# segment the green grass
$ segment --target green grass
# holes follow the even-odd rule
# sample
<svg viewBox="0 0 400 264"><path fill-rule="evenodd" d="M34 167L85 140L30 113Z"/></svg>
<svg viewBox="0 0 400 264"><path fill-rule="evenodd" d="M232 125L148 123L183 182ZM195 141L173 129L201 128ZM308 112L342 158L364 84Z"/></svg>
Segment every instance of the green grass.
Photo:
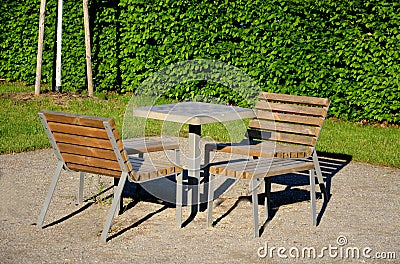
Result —
<svg viewBox="0 0 400 264"><path fill-rule="evenodd" d="M18 84L0 83L0 153L6 153L19 152L51 147L39 120L37 113L43 109L109 117L114 118L119 129L129 130L129 124L123 124L125 110L132 97L128 95L106 94L96 94L95 98L82 97L71 97L63 102L45 94L38 97L26 94L18 100L11 98L7 98L7 94L33 91L34 87L28 87ZM383 127L368 125L362 125L329 119L325 123L317 147L318 152L351 156L352 160L381 165L400 167L400 129L396 127ZM202 127L202 135L218 141L237 141L242 137L244 129L232 121L230 124L210 124ZM146 133L152 135L160 133L163 123L153 120L146 123ZM179 129L181 136L187 136L187 125L181 126L171 125L172 130ZM140 100L141 105L151 104L150 100ZM160 100L156 103L166 103L171 102L166 100ZM132 122L133 126L138 124Z"/></svg>
<svg viewBox="0 0 400 264"><path fill-rule="evenodd" d="M121 127L124 111L131 96L115 95L107 95L108 99L90 98L73 98L65 102L61 103L51 97L44 94L37 97L27 94L23 97L24 100L19 99L7 98L7 93L34 91L34 87L26 87L21 85L11 84L0 84L0 153L6 153L19 152L50 147L50 144L41 124L38 116L38 112L45 109L48 110L61 111L91 115L95 115L114 118L119 126ZM99 97L104 97L104 95L99 95Z"/></svg>
<svg viewBox="0 0 400 264"><path fill-rule="evenodd" d="M317 145L317 150L323 152L348 155L352 157L352 160L364 162L381 165L400 167L400 127L383 127L368 125L363 125L346 122L333 119L328 119L325 123L318 142Z"/></svg>

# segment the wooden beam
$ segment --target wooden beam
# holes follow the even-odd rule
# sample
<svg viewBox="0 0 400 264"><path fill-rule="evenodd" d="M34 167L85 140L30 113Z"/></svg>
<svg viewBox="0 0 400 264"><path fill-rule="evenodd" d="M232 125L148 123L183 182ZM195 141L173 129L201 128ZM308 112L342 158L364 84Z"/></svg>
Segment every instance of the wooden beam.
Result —
<svg viewBox="0 0 400 264"><path fill-rule="evenodd" d="M87 72L88 92L89 96L93 96L93 91L92 72L91 53L90 32L89 14L88 9L88 0L83 0L83 6L84 20L85 36L86 56Z"/></svg>
<svg viewBox="0 0 400 264"><path fill-rule="evenodd" d="M63 0L58 0L58 4L57 25L57 38L56 42L57 46L56 51L56 89L57 93L62 91L61 84L61 63L62 43L62 22L63 4Z"/></svg>
<svg viewBox="0 0 400 264"><path fill-rule="evenodd" d="M44 24L45 12L46 0L41 0L40 10L39 25L38 45L37 62L36 72L35 87L35 95L39 95L40 93L41 74L42 64L43 43L44 35Z"/></svg>

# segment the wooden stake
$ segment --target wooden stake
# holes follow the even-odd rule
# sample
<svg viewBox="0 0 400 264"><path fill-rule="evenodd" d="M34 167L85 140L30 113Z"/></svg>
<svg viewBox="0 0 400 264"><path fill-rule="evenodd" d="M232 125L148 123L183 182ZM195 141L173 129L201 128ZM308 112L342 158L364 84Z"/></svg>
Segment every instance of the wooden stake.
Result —
<svg viewBox="0 0 400 264"><path fill-rule="evenodd" d="M37 62L36 74L35 85L35 95L39 95L40 93L41 74L42 64L43 43L44 35L44 24L45 12L46 0L41 0L40 10L39 27L38 45Z"/></svg>
<svg viewBox="0 0 400 264"><path fill-rule="evenodd" d="M61 84L61 62L62 42L62 22L63 4L63 0L58 0L58 6L57 27L57 43L56 53L57 51L56 58L56 89L57 93L62 91Z"/></svg>
<svg viewBox="0 0 400 264"><path fill-rule="evenodd" d="M88 0L83 0L83 6L84 20L85 36L86 54L87 72L88 92L89 96L93 96L93 91L92 74L91 53L90 32L89 16L88 7Z"/></svg>

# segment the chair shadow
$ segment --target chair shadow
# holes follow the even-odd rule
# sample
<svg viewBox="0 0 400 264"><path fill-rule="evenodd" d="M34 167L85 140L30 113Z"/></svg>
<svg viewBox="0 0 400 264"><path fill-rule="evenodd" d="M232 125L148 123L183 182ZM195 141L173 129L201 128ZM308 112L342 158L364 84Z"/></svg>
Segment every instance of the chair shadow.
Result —
<svg viewBox="0 0 400 264"><path fill-rule="evenodd" d="M268 219L266 219L259 230L260 236L265 230L267 225L274 217L281 206L307 201L310 199L309 189L303 189L297 188L303 186L309 186L309 177L308 172L300 172L298 173L292 173L276 176L271 179L273 184L285 185L284 190L271 192L269 213L268 214ZM317 217L317 224L318 226L328 206L331 196L332 178L352 160L351 156L342 154L323 152L318 152L318 157L323 177L324 178L327 197L321 192L317 192L317 199L325 198ZM251 195L247 196L240 196L234 204L222 215L212 222L212 226L216 225L223 219L229 215L238 205L243 200L251 201ZM258 194L259 205L263 205L265 194ZM322 190L320 185L320 191Z"/></svg>
<svg viewBox="0 0 400 264"><path fill-rule="evenodd" d="M65 216L48 224L43 226L43 229L59 224L71 218L87 209L94 204L95 204L95 201L94 200L101 195L113 188L113 186L111 186L94 195L90 197L83 200L83 201L85 204L77 210L76 210ZM106 199L112 196L110 195L106 197ZM80 204L75 204L78 205Z"/></svg>
<svg viewBox="0 0 400 264"><path fill-rule="evenodd" d="M247 201L247 197L240 196L236 201L224 214L217 218L212 222L212 226L216 226L219 222L229 215L239 204L242 200L246 199ZM216 207L223 203L223 201L221 202L216 204L215 207Z"/></svg>
<svg viewBox="0 0 400 264"><path fill-rule="evenodd" d="M142 201L147 202L164 205L159 209L148 214L129 226L123 229L108 237L107 241L111 240L136 227L148 220L155 215L164 211L169 208L175 207L175 205L161 200L154 196L139 184L131 182L127 182L124 188L123 197L128 197L134 199L123 208L123 212L134 208L136 204Z"/></svg>
<svg viewBox="0 0 400 264"><path fill-rule="evenodd" d="M173 206L165 202L161 202L157 198L153 196L137 184L128 182L124 188L122 195L122 198L130 198L133 200L122 208L119 214L121 214L128 210L132 209L137 204L142 201L150 202L160 204L164 204L164 206L156 211L151 213L140 219L131 225L121 230L107 238L107 241L112 239L124 233L129 230L138 226L155 215ZM96 203L95 199L115 187L112 185L98 193L84 200L85 204L77 210L63 217L48 224L43 226L43 229L59 224L71 218L84 211L94 204ZM110 194L101 199L108 200L113 198L113 194Z"/></svg>
<svg viewBox="0 0 400 264"><path fill-rule="evenodd" d="M65 221L82 212L88 208L96 202L89 202L85 204L77 210L63 217L48 224L43 226L43 229L59 224Z"/></svg>
<svg viewBox="0 0 400 264"><path fill-rule="evenodd" d="M164 205L164 206L157 210L153 212L148 214L137 221L129 226L124 228L116 233L108 237L107 240L108 241L113 239L134 228L137 227L144 222L148 220L155 215L162 212L171 206ZM129 206L129 209L133 207L139 202L137 201L135 202L134 202L132 206Z"/></svg>

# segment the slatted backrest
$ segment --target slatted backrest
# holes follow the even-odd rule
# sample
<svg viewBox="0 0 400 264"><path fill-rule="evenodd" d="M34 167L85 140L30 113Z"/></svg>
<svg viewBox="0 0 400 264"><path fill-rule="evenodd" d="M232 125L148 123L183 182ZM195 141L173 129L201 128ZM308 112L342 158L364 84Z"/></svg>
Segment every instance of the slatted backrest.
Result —
<svg viewBox="0 0 400 264"><path fill-rule="evenodd" d="M256 104L256 118L250 121L249 125L248 136L253 139L258 139L305 146L314 148L321 130L323 123L328 111L330 100L326 98L319 98L315 97L280 94L265 92L261 92L259 96L259 100Z"/></svg>
<svg viewBox="0 0 400 264"><path fill-rule="evenodd" d="M130 173L132 169L125 150L123 148L123 144L113 119L64 113L60 112L44 111L40 111L39 115L58 158L62 160L67 168L71 170L106 175L116 177L120 177L122 173L122 169Z"/></svg>

